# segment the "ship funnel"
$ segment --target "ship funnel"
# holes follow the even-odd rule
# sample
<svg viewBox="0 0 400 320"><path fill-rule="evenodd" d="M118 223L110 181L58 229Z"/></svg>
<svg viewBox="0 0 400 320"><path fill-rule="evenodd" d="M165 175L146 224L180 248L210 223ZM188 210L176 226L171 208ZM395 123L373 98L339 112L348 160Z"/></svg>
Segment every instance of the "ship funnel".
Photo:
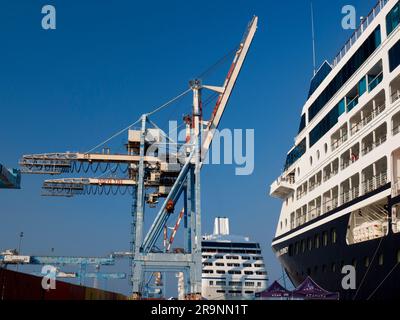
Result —
<svg viewBox="0 0 400 320"><path fill-rule="evenodd" d="M225 217L217 217L216 219L215 217L214 228L214 235L229 235L229 219Z"/></svg>

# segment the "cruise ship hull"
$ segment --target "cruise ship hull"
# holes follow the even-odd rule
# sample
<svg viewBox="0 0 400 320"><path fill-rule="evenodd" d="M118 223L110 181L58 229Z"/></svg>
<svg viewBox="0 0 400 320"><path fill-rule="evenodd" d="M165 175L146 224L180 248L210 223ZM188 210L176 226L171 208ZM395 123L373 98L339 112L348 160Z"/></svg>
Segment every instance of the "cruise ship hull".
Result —
<svg viewBox="0 0 400 320"><path fill-rule="evenodd" d="M321 247L310 250L306 246L305 252L301 247L299 254L285 254L277 255L280 262L284 267L293 284L297 286L303 282L308 275L323 288L332 292L340 292L340 300L398 300L400 296L399 286L400 280L399 252L400 248L400 233L393 233L391 226L385 237L350 245L346 241L350 212L335 219L318 226L285 241L273 245L274 253L285 252L289 246L297 242L301 243L305 239L314 239L315 235L319 235L331 230L336 230L337 236L336 243L329 243L325 246L321 243ZM345 290L342 286L342 281L346 274L342 274L342 267L346 265L354 265L356 272L356 289ZM400 197L392 199L388 197L389 210L392 205L400 203ZM366 263L367 258L369 263Z"/></svg>

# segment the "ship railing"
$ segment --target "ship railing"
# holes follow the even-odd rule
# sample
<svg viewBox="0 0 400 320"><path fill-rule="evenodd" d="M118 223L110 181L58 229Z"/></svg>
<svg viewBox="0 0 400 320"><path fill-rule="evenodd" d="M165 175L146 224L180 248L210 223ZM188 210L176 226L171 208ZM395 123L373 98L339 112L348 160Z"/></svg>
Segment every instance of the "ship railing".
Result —
<svg viewBox="0 0 400 320"><path fill-rule="evenodd" d="M376 141L366 146L362 149L362 155L365 155L372 151L374 149L382 144L387 141L387 134L383 134L385 135L380 136Z"/></svg>
<svg viewBox="0 0 400 320"><path fill-rule="evenodd" d="M320 206L317 207L309 211L309 220L312 220L320 216L322 211Z"/></svg>
<svg viewBox="0 0 400 320"><path fill-rule="evenodd" d="M366 180L362 183L363 189L363 194L366 194L377 189L382 186L384 186L387 182L387 173L385 172L383 172Z"/></svg>
<svg viewBox="0 0 400 320"><path fill-rule="evenodd" d="M306 195L307 195L307 191L305 190L306 191L299 192L297 195L296 199L299 200Z"/></svg>
<svg viewBox="0 0 400 320"><path fill-rule="evenodd" d="M321 185L321 181L319 181L313 184L310 184L309 189L310 193L312 191Z"/></svg>
<svg viewBox="0 0 400 320"><path fill-rule="evenodd" d="M339 199L336 195L336 197L334 197L330 200L323 202L323 213L326 213L331 211L332 210L337 208L339 204Z"/></svg>
<svg viewBox="0 0 400 320"><path fill-rule="evenodd" d="M359 186L357 186L353 188L348 190L348 191L342 193L341 196L341 203L342 205L347 203L359 197L359 193L360 189Z"/></svg>
<svg viewBox="0 0 400 320"><path fill-rule="evenodd" d="M353 108L357 106L359 101L359 95L356 95L351 101L347 103L347 109L349 113Z"/></svg>
<svg viewBox="0 0 400 320"><path fill-rule="evenodd" d="M327 181L338 173L338 172L337 168L336 170L328 172L328 173L324 175L324 179L323 179L325 183Z"/></svg>
<svg viewBox="0 0 400 320"><path fill-rule="evenodd" d="M395 197L400 195L400 177L398 177L395 181L392 187L392 197Z"/></svg>
<svg viewBox="0 0 400 320"><path fill-rule="evenodd" d="M375 78L370 81L368 86L369 92L370 92L382 82L383 78L383 71L381 71Z"/></svg>
<svg viewBox="0 0 400 320"><path fill-rule="evenodd" d="M397 89L392 95L391 97L392 103L396 103L395 102L400 99L400 89Z"/></svg>
<svg viewBox="0 0 400 320"><path fill-rule="evenodd" d="M353 135L360 131L360 130L368 124L376 117L384 111L386 107L386 105L384 102L383 104L379 106L369 114L363 118L358 122L351 127L351 134Z"/></svg>
<svg viewBox="0 0 400 320"><path fill-rule="evenodd" d="M348 137L348 133L346 132L331 144L332 150L332 151L336 150L340 146L347 141Z"/></svg>
<svg viewBox="0 0 400 320"><path fill-rule="evenodd" d="M396 126L395 126L392 131L393 136L394 135L397 135L400 131L400 124Z"/></svg>
<svg viewBox="0 0 400 320"><path fill-rule="evenodd" d="M356 30L336 56L333 61L333 67L336 67L350 49L356 42L379 13L386 4L387 4L388 0L379 0L375 7L374 7L368 15L362 22L358 29L356 29Z"/></svg>

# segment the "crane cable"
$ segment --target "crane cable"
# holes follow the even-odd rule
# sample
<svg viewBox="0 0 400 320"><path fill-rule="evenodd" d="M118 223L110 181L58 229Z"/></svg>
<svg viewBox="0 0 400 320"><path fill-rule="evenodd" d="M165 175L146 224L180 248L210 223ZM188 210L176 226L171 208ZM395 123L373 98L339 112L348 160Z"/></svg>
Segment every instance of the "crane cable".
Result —
<svg viewBox="0 0 400 320"><path fill-rule="evenodd" d="M210 74L218 67L228 59L231 55L237 51L237 46L231 50L215 63L210 67L200 74L197 78L202 79ZM102 146L113 139L129 129L140 122L142 120L139 118L138 120L121 130L116 133L110 137L89 150L85 153L87 154L93 151ZM160 106L156 108L152 111L146 114L148 117L160 111L173 103L193 90L190 88L183 92L167 102Z"/></svg>
<svg viewBox="0 0 400 320"><path fill-rule="evenodd" d="M102 146L113 139L129 129L137 124L141 121L140 117L138 120L121 130L114 134L110 137L97 145L86 152L86 154L91 152ZM191 91L191 89L187 89L187 90L162 105L158 107L152 111L146 114L148 116L152 115L163 109L182 97Z"/></svg>

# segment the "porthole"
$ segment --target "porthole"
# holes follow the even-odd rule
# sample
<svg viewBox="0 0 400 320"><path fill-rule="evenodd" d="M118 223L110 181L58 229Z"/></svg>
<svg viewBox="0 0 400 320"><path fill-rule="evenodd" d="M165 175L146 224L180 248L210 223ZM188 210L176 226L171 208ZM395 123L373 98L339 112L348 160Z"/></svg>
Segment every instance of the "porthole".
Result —
<svg viewBox="0 0 400 320"><path fill-rule="evenodd" d="M325 246L325 248L328 244L328 236L327 232L324 232L323 235L323 246Z"/></svg>
<svg viewBox="0 0 400 320"><path fill-rule="evenodd" d="M331 233L332 238L332 242L334 245L337 241L337 234L335 229L332 229L332 235Z"/></svg>
<svg viewBox="0 0 400 320"><path fill-rule="evenodd" d="M310 165L313 165L313 159L311 155L310 158Z"/></svg>
<svg viewBox="0 0 400 320"><path fill-rule="evenodd" d="M320 151L318 149L317 154L317 158L319 161L320 157Z"/></svg>
<svg viewBox="0 0 400 320"><path fill-rule="evenodd" d="M320 239L318 235L316 235L315 238L315 245L314 245L317 250L320 246Z"/></svg>
<svg viewBox="0 0 400 320"><path fill-rule="evenodd" d="M329 144L325 143L324 148L325 154L327 154L328 150L328 145Z"/></svg>

